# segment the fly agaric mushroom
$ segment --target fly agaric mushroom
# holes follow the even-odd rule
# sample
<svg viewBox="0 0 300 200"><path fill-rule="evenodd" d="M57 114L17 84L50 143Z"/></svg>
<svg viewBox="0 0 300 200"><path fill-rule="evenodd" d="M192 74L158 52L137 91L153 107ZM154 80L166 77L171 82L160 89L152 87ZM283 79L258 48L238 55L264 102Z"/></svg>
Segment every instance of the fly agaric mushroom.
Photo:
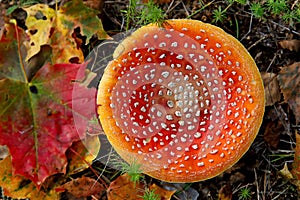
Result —
<svg viewBox="0 0 300 200"><path fill-rule="evenodd" d="M264 90L261 76L253 59L243 46L234 38L215 26L193 20L167 20L163 28L153 24L142 27L123 40L114 53L114 60L109 63L100 82L97 97L97 102L99 118L108 139L118 154L128 162L136 161L141 164L145 173L155 178L170 182L193 182L208 179L221 173L237 162L248 149L256 136L262 121L264 110Z"/></svg>

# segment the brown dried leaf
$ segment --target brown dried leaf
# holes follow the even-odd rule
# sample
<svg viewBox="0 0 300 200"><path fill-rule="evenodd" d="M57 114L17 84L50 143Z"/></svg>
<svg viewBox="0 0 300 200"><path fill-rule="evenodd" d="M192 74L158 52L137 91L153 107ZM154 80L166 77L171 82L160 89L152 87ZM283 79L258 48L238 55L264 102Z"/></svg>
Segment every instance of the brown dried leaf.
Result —
<svg viewBox="0 0 300 200"><path fill-rule="evenodd" d="M279 148L278 147L280 137L280 133L282 133L285 129L281 121L282 120L280 120L273 122L269 122L266 127L265 130L264 135L264 139L268 144L270 146L275 149Z"/></svg>
<svg viewBox="0 0 300 200"><path fill-rule="evenodd" d="M299 179L295 179L293 176L293 175L289 169L288 168L287 163L285 163L284 167L279 172L283 177L293 184L298 188L299 191L300 189L300 181Z"/></svg>
<svg viewBox="0 0 300 200"><path fill-rule="evenodd" d="M5 6L4 4L0 4L0 38L2 37L1 34L3 33L5 21L5 13L6 11Z"/></svg>
<svg viewBox="0 0 300 200"><path fill-rule="evenodd" d="M64 184L64 185L61 187L65 189L75 197L78 198L83 197L87 197L93 195L101 194L105 190L104 186L95 180L91 178L87 177L80 177L82 178L78 178Z"/></svg>
<svg viewBox="0 0 300 200"><path fill-rule="evenodd" d="M230 184L234 184L244 182L246 177L244 174L238 171L236 172L232 172L230 176Z"/></svg>
<svg viewBox="0 0 300 200"><path fill-rule="evenodd" d="M279 86L277 78L276 80L277 75L273 73L262 72L261 75L264 83L265 93L266 106L270 106L279 101L280 101L281 97L280 89Z"/></svg>
<svg viewBox="0 0 300 200"><path fill-rule="evenodd" d="M284 101L289 104L290 107L293 111L296 117L296 122L299 123L300 121L300 75L299 77L300 69L300 62L297 62L293 64L288 66L281 69L277 78L278 78L279 84L284 97Z"/></svg>
<svg viewBox="0 0 300 200"><path fill-rule="evenodd" d="M293 175L292 174L288 168L287 163L285 163L283 168L279 171L281 175L287 179L293 179Z"/></svg>
<svg viewBox="0 0 300 200"><path fill-rule="evenodd" d="M287 179L298 188L299 191L300 189L300 136L297 132L295 133L296 139L296 145L294 159L292 171L288 169L287 163L286 162L283 169L279 171L282 176Z"/></svg>
<svg viewBox="0 0 300 200"><path fill-rule="evenodd" d="M294 40L284 40L279 42L279 44L282 48L287 49L291 51L296 51L297 53L300 49L300 40L292 39Z"/></svg>

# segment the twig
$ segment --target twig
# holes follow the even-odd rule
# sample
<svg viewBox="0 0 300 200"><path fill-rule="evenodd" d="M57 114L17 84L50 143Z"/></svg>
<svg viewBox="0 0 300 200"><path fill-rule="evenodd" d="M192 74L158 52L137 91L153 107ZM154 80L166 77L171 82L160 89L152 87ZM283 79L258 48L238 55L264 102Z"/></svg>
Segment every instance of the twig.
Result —
<svg viewBox="0 0 300 200"><path fill-rule="evenodd" d="M97 181L100 179L101 179L101 177L105 171L106 168L110 159L112 151L112 149L111 147L109 154L108 153L108 158L105 164L103 169L97 178L96 182ZM108 181L106 180L105 180L106 182Z"/></svg>
<svg viewBox="0 0 300 200"><path fill-rule="evenodd" d="M257 177L256 169L254 167L255 180L256 190L257 196L257 200L260 200L259 191L259 187Z"/></svg>
<svg viewBox="0 0 300 200"><path fill-rule="evenodd" d="M291 9L292 11L294 8L294 6L298 4L298 0L294 0L296 1L292 4Z"/></svg>
<svg viewBox="0 0 300 200"><path fill-rule="evenodd" d="M118 3L119 4L127 5L127 2L123 1L111 1L107 0L109 1L105 1L105 4L114 4Z"/></svg>
<svg viewBox="0 0 300 200"><path fill-rule="evenodd" d="M262 200L265 200L265 196L267 189L266 190L267 186L267 180L266 171L264 174L264 178L263 191Z"/></svg>
<svg viewBox="0 0 300 200"><path fill-rule="evenodd" d="M263 37L258 40L249 47L247 49L248 51L259 43L266 38L268 37L265 35Z"/></svg>
<svg viewBox="0 0 300 200"><path fill-rule="evenodd" d="M98 174L93 168L90 164L91 163L87 162L85 158L84 158L77 152L72 148L70 148L68 149L72 152L81 159L82 159L82 161L88 165L89 169L93 172L96 177L98 177L94 184L91 186L94 187L94 186L99 179L100 176L101 178L101 175L98 176ZM108 185L101 179L100 179L102 183L105 187L106 188L108 188Z"/></svg>
<svg viewBox="0 0 300 200"><path fill-rule="evenodd" d="M173 1L169 4L167 9L165 13L167 14L170 10L173 4L174 4L174 0L171 0ZM178 2L177 6L179 4ZM173 9L174 9L174 8L173 7Z"/></svg>
<svg viewBox="0 0 300 200"><path fill-rule="evenodd" d="M181 0L181 2L186 13L186 16L189 16L190 14L187 9L183 1Z"/></svg>
<svg viewBox="0 0 300 200"><path fill-rule="evenodd" d="M277 52L276 52L273 57L269 65L266 70L266 72L268 72L271 66L275 60L278 54Z"/></svg>
<svg viewBox="0 0 300 200"><path fill-rule="evenodd" d="M252 24L253 18L253 14L251 14L250 22L249 26L248 31L241 39L240 41L244 40L251 32L252 30Z"/></svg>
<svg viewBox="0 0 300 200"><path fill-rule="evenodd" d="M283 191L279 192L279 194L273 198L271 199L274 200L280 197L280 195L284 194L288 189L289 188L284 189Z"/></svg>
<svg viewBox="0 0 300 200"><path fill-rule="evenodd" d="M214 3L216 1L214 0L206 4L199 9L193 13L192 13L188 16L186 17L189 18L190 18L202 11L207 7Z"/></svg>
<svg viewBox="0 0 300 200"><path fill-rule="evenodd" d="M292 32L292 33L297 35L300 36L300 33L294 30L291 30L291 29L284 26L280 24L275 22L272 20L270 20L270 22L278 26L279 26L284 29Z"/></svg>

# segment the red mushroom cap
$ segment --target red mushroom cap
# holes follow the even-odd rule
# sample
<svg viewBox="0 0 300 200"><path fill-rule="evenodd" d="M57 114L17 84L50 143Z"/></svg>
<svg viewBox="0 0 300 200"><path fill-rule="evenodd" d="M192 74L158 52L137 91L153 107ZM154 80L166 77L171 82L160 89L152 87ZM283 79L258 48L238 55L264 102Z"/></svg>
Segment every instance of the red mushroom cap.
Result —
<svg viewBox="0 0 300 200"><path fill-rule="evenodd" d="M122 42L115 51L114 58L107 67L99 85L97 101L100 120L108 139L119 155L128 162L136 161L142 164L142 168L146 174L158 179L170 182L193 182L207 179L216 176L236 163L249 148L257 134L262 121L264 110L264 89L260 74L253 59L244 47L234 38L226 33L220 28L194 20L167 20L163 29L154 24L140 28Z"/></svg>

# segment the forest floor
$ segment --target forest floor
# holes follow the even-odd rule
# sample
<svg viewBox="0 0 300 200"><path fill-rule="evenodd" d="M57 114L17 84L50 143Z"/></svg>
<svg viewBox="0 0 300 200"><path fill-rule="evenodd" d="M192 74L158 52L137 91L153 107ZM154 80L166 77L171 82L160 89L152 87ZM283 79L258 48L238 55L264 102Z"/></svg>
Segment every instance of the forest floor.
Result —
<svg viewBox="0 0 300 200"><path fill-rule="evenodd" d="M244 5L238 1L232 3L225 0L189 0L171 0L158 6L164 13L166 19L190 18L213 24L221 28L238 39L252 55L265 81L266 91L266 95L269 95L262 126L254 142L248 151L237 164L217 177L204 181L188 184L173 185L179 191L171 199L198 199L217 199L219 195L228 196L232 195L232 199L281 200L295 200L300 198L300 194L293 182L283 176L280 172L286 164L291 170L294 157L294 149L296 145L295 135L300 129L294 112L285 100L278 86L271 89L267 81L277 76L281 69L300 61L300 21L296 19L285 20L281 11L277 14L266 8L262 17L255 16L248 0ZM99 8L104 29L110 36L125 31L126 27L125 11L128 7L128 1L118 0L105 0ZM5 12L11 5L6 1L0 0L1 12ZM295 8L299 1L286 1L287 9L291 10ZM13 17L23 21L22 12L13 12ZM132 20L129 24L131 28L137 28L141 25ZM155 182L160 185L166 184L148 177L147 181ZM216 15L219 8L221 12L221 17ZM243 192L249 193L249 197L243 196ZM103 164L96 162L92 166ZM261 3L267 1L252 1ZM139 9L143 8L142 4Z"/></svg>

